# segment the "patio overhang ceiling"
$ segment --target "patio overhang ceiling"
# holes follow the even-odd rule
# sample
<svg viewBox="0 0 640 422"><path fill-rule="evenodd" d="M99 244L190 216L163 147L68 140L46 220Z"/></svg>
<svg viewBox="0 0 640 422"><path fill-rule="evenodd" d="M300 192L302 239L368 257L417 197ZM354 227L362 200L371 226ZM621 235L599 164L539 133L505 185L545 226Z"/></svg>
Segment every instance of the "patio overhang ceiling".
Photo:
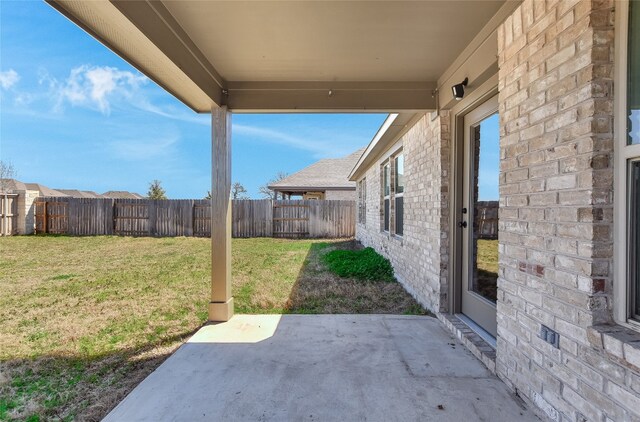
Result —
<svg viewBox="0 0 640 422"><path fill-rule="evenodd" d="M197 112L210 112L213 107L227 105L233 112L420 112L436 109L438 81L503 5L505 1L334 1L330 2L309 0L294 2L264 1L116 1L46 0L55 8L138 69Z"/></svg>

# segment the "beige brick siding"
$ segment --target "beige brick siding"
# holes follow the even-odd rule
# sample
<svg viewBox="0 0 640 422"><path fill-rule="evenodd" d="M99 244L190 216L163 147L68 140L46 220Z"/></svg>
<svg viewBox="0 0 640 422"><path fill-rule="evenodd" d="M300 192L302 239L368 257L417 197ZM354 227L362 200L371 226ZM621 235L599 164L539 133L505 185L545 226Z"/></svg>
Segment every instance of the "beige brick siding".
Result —
<svg viewBox="0 0 640 422"><path fill-rule="evenodd" d="M18 203L17 232L18 234L23 235L33 234L35 230L35 208L34 201L39 195L39 191L24 190L26 191L14 191L19 195L17 199Z"/></svg>
<svg viewBox="0 0 640 422"><path fill-rule="evenodd" d="M404 233L402 238L384 233L381 227L382 206L381 201L381 168L382 160L370 167L365 175L367 204L366 211L366 224L356 224L356 236L365 246L371 246L391 260L397 277L412 294L424 305L432 311L445 312L448 306L448 254L449 244L448 227L449 215L448 211L449 195L448 176L450 147L449 134L449 112L441 112L440 117L428 113L401 138L405 162L404 218Z"/></svg>
<svg viewBox="0 0 640 422"><path fill-rule="evenodd" d="M615 360L592 340L591 326L612 322L613 114L613 48L614 2L606 0L580 1L561 0L557 1L526 0L499 28L499 93L501 125L500 228L500 271L498 301L498 345L496 366L498 375L521 394L528 397L553 419L571 421L640 420L640 390L638 369L621 360ZM560 348L556 349L537 337L542 323L560 332Z"/></svg>
<svg viewBox="0 0 640 422"><path fill-rule="evenodd" d="M354 201L357 199L355 190L325 190L325 200L350 200Z"/></svg>

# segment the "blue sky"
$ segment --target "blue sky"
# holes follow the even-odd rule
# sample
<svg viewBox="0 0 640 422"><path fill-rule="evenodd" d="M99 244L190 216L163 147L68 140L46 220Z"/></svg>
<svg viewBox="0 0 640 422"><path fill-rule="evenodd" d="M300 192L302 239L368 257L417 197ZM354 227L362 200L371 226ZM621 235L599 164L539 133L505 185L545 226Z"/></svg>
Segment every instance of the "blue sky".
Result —
<svg viewBox="0 0 640 422"><path fill-rule="evenodd" d="M500 167L499 144L499 115L496 113L482 121L480 127L480 158L478 178L478 196L480 201L499 200L499 171Z"/></svg>
<svg viewBox="0 0 640 422"><path fill-rule="evenodd" d="M13 163L21 181L39 183L55 188L93 190L101 193L108 190L128 190L145 194L151 180L160 179L170 198L201 198L210 187L210 116L196 114L43 2L1 0L0 5L0 159ZM379 114L344 115L303 115L299 114L245 115L233 115L233 180L242 183L253 197L258 197L258 188L279 171L292 173L322 158L342 156L368 144L386 116Z"/></svg>

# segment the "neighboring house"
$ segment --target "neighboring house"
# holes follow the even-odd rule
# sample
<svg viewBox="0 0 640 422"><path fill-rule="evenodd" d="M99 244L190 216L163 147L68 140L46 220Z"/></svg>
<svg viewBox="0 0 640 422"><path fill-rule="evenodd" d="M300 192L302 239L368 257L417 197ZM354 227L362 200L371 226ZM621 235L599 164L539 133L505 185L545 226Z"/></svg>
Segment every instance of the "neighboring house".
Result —
<svg viewBox="0 0 640 422"><path fill-rule="evenodd" d="M72 189L52 189L46 186L36 183L25 183L15 179L2 179L0 186L0 193L4 193L2 188L6 188L7 193L17 195L12 206L15 214L12 231L16 234L33 234L35 225L35 208L34 203L38 197L58 197L92 199L94 198L135 199L145 199L142 195L125 191L109 191L102 195L92 191L87 191Z"/></svg>
<svg viewBox="0 0 640 422"><path fill-rule="evenodd" d="M57 189L57 191L61 192L66 195L75 198L102 198L105 197L93 191L87 191L67 189Z"/></svg>
<svg viewBox="0 0 640 422"><path fill-rule="evenodd" d="M36 183L24 183L27 190L33 191L37 191L39 194L39 196L52 197L65 197L70 196L58 190L49 188L49 187Z"/></svg>
<svg viewBox="0 0 640 422"><path fill-rule="evenodd" d="M109 191L102 194L102 197L117 199L145 199L146 197L141 195L137 193L126 191Z"/></svg>
<svg viewBox="0 0 640 422"><path fill-rule="evenodd" d="M400 282L517 394L557 421L640 421L640 83L640 2L603 0L356 2L257 2L251 8L257 19L248 19L245 2L93 2L53 0L49 3L198 112L212 112L212 228L212 269L209 320L226 322L233 314L230 261L231 112L392 112L357 164L350 178L359 185L357 238L389 257ZM479 201L499 200L498 242L478 238ZM215 25L208 24L207 16L225 16Z"/></svg>
<svg viewBox="0 0 640 422"><path fill-rule="evenodd" d="M0 179L0 193L12 193L15 191L22 191L27 189L26 185L22 182L15 179Z"/></svg>
<svg viewBox="0 0 640 422"><path fill-rule="evenodd" d="M275 183L268 185L269 188L282 198L289 199L297 196L303 199L336 200L356 200L356 183L349 180L349 174L364 151L364 147L347 156L341 158L321 160Z"/></svg>
<svg viewBox="0 0 640 422"><path fill-rule="evenodd" d="M31 234L34 232L35 220L35 211L34 202L37 197L42 196L42 192L49 194L59 193L39 184L25 183L15 179L2 179L0 182L0 193L5 194L2 188L6 189L6 193L16 195L11 201L11 207L4 206L0 208L11 208L11 213L14 214L11 224L11 234Z"/></svg>

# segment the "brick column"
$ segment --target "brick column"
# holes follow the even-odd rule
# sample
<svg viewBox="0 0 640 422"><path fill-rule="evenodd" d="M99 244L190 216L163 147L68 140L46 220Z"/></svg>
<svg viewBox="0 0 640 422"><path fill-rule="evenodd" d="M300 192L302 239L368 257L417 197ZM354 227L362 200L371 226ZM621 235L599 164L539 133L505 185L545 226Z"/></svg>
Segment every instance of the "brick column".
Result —
<svg viewBox="0 0 640 422"><path fill-rule="evenodd" d="M500 272L498 302L498 331L497 374L521 394L529 398L555 420L603 420L605 416L615 420L640 415L640 408L633 409L620 398L605 395L608 383L625 383L619 377L618 368L593 349L588 340L588 327L611 320L612 294L613 105L612 96L613 42L613 0L555 1L526 0L499 28L499 93L501 128L500 222ZM539 336L542 323L560 334L559 349L542 340Z"/></svg>

